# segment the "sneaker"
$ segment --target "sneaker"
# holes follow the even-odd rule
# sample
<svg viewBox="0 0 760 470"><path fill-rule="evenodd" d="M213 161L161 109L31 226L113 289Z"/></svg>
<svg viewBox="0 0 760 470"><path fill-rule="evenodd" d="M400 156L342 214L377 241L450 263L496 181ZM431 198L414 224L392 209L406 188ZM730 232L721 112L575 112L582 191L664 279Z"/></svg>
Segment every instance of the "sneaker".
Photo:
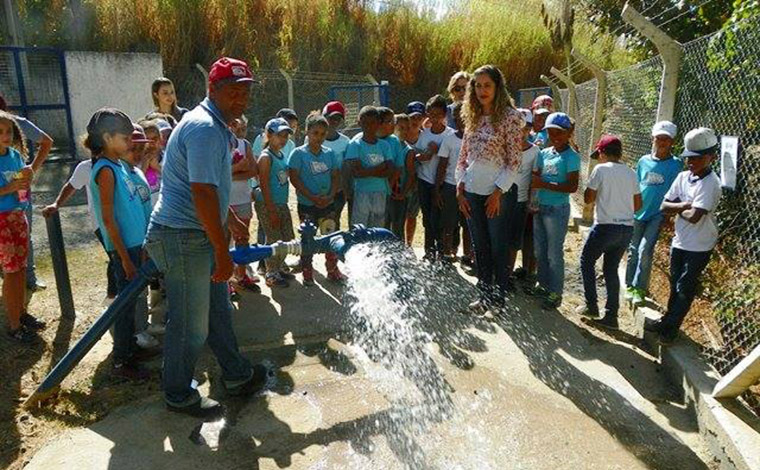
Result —
<svg viewBox="0 0 760 470"><path fill-rule="evenodd" d="M266 285L271 288L275 287L284 288L289 287L289 283L278 273L268 274L266 278Z"/></svg>
<svg viewBox="0 0 760 470"><path fill-rule="evenodd" d="M624 294L624 299L627 301L631 301L633 297L633 294L635 290L635 288L631 286L626 286L626 288Z"/></svg>
<svg viewBox="0 0 760 470"><path fill-rule="evenodd" d="M594 325L603 329L614 330L618 330L619 328L618 320L617 316L605 315L604 318L591 320L590 323Z"/></svg>
<svg viewBox="0 0 760 470"><path fill-rule="evenodd" d="M473 314L477 316L481 316L485 314L488 310L488 305L484 301L480 300L475 301L470 303L467 308L467 312Z"/></svg>
<svg viewBox="0 0 760 470"><path fill-rule="evenodd" d="M463 256L460 259L460 265L469 267L473 267L474 265L474 261L471 257Z"/></svg>
<svg viewBox="0 0 760 470"><path fill-rule="evenodd" d="M645 331L659 334L661 332L663 328L662 322L661 320L657 320L655 321L645 321L644 328Z"/></svg>
<svg viewBox="0 0 760 470"><path fill-rule="evenodd" d="M151 376L150 372L134 363L129 361L121 363L114 363L112 370L112 376L122 379L133 381L141 381L148 380Z"/></svg>
<svg viewBox="0 0 760 470"><path fill-rule="evenodd" d="M513 275L517 280L523 280L528 276L528 272L523 267L519 267L514 270Z"/></svg>
<svg viewBox="0 0 760 470"><path fill-rule="evenodd" d="M167 403L166 406L167 410L177 413L185 414L196 418L207 419L213 419L221 417L224 413L224 407L218 402L210 398L201 396L199 401L192 405L179 407Z"/></svg>
<svg viewBox="0 0 760 470"><path fill-rule="evenodd" d="M257 284L258 278L254 279L250 277L246 274L243 278L235 282L237 285L246 290L256 293L260 293L261 291L260 287Z"/></svg>
<svg viewBox="0 0 760 470"><path fill-rule="evenodd" d="M11 339L20 343L29 344L34 342L38 340L39 338L36 332L27 328L22 324L17 329L13 330L8 330L8 334Z"/></svg>
<svg viewBox="0 0 760 470"><path fill-rule="evenodd" d="M165 334L166 325L159 323L150 323L146 329L145 332L151 335L152 336Z"/></svg>
<svg viewBox="0 0 760 470"><path fill-rule="evenodd" d="M283 279L288 280L295 280L296 278L295 274L292 273L296 271L286 270L281 270L279 274ZM304 268L302 268L297 271L302 273L303 269Z"/></svg>
<svg viewBox="0 0 760 470"><path fill-rule="evenodd" d="M599 317L599 313L598 308L596 309L590 307L584 304L585 305L579 306L576 310L576 314L585 317L596 319Z"/></svg>
<svg viewBox="0 0 760 470"><path fill-rule="evenodd" d="M27 289L33 293L34 293L45 290L48 286L43 282L39 280L37 280L34 285L29 285L28 284Z"/></svg>
<svg viewBox="0 0 760 470"><path fill-rule="evenodd" d="M268 379L270 375L270 371L264 366L260 364L253 365L253 375L247 382L235 387L226 389L228 394L232 396L249 396L257 393L261 391L265 388Z"/></svg>
<svg viewBox="0 0 760 470"><path fill-rule="evenodd" d="M646 303L646 292L642 289L634 288L632 292L632 296L631 301L634 306L638 306L642 305Z"/></svg>
<svg viewBox="0 0 760 470"><path fill-rule="evenodd" d="M549 292L546 296L542 304L542 308L547 310L556 309L561 305L562 301L562 296L553 292Z"/></svg>
<svg viewBox="0 0 760 470"><path fill-rule="evenodd" d="M536 284L531 285L524 288L525 293L531 296L536 297L544 297L548 296L549 292L543 287L536 283Z"/></svg>
<svg viewBox="0 0 760 470"><path fill-rule="evenodd" d="M228 290L231 302L236 302L240 300L240 294L236 291L231 283L228 283Z"/></svg>
<svg viewBox="0 0 760 470"><path fill-rule="evenodd" d="M288 264L286 264L285 269L283 271L290 273L300 273L302 270L302 266L300 262L300 257L297 262Z"/></svg>
<svg viewBox="0 0 760 470"><path fill-rule="evenodd" d="M308 286L312 286L315 284L314 280L313 267L303 267L302 270L303 281L303 285Z"/></svg>
<svg viewBox="0 0 760 470"><path fill-rule="evenodd" d="M21 315L20 319L20 323L27 328L31 330L36 331L42 330L46 328L46 323L37 319L30 314L25 312Z"/></svg>
<svg viewBox="0 0 760 470"><path fill-rule="evenodd" d="M336 268L334 271L328 272L327 279L332 282L341 283L345 282L347 278L340 270Z"/></svg>
<svg viewBox="0 0 760 470"><path fill-rule="evenodd" d="M152 309L156 308L160 304L163 299L163 297L160 289L149 289L149 308Z"/></svg>
<svg viewBox="0 0 760 470"><path fill-rule="evenodd" d="M135 336L138 347L142 349L149 349L158 347L160 342L156 339L146 331L142 332L135 335Z"/></svg>

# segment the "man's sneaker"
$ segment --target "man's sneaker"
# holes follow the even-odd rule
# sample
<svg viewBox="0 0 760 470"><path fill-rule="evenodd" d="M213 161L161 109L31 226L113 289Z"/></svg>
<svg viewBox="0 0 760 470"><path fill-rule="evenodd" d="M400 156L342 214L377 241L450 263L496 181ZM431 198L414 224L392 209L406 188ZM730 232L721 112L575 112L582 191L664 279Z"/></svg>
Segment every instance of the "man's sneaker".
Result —
<svg viewBox="0 0 760 470"><path fill-rule="evenodd" d="M48 287L45 283L38 279L33 285L28 285L27 288L30 291L34 293L44 290Z"/></svg>
<svg viewBox="0 0 760 470"><path fill-rule="evenodd" d="M147 380L151 377L151 373L147 370L139 366L134 361L127 361L120 363L115 363L112 369L112 374L114 377L133 381L142 381Z"/></svg>
<svg viewBox="0 0 760 470"><path fill-rule="evenodd" d="M626 288L624 294L624 299L627 301L631 301L633 297L633 293L635 289L633 286L626 286Z"/></svg>
<svg viewBox="0 0 760 470"><path fill-rule="evenodd" d="M37 331L42 330L46 328L46 323L39 320L30 314L25 312L21 315L20 319L20 323L30 330Z"/></svg>
<svg viewBox="0 0 760 470"><path fill-rule="evenodd" d="M236 281L236 283L240 288L256 293L260 293L261 290L257 283L258 278L254 279L250 277L246 274L242 279Z"/></svg>
<svg viewBox="0 0 760 470"><path fill-rule="evenodd" d="M157 323L150 323L146 329L145 332L151 335L152 336L161 335L165 334L165 330L166 328L165 324Z"/></svg>
<svg viewBox="0 0 760 470"><path fill-rule="evenodd" d="M632 296L631 301L634 306L638 306L646 304L646 292L642 289L634 288L632 292Z"/></svg>
<svg viewBox="0 0 760 470"><path fill-rule="evenodd" d="M149 349L158 347L160 342L156 339L146 331L142 332L135 335L135 336L138 347L142 349Z"/></svg>
<svg viewBox="0 0 760 470"><path fill-rule="evenodd" d="M601 319L595 320L591 320L591 324L604 329L613 330L618 330L619 326L617 316L606 315Z"/></svg>
<svg viewBox="0 0 760 470"><path fill-rule="evenodd" d="M260 364L253 365L253 372L252 376L249 380L242 384L233 388L227 388L227 393L232 396L247 396L255 394L259 392L265 388L270 372L266 367Z"/></svg>
<svg viewBox="0 0 760 470"><path fill-rule="evenodd" d="M272 274L268 274L266 278L266 285L271 288L277 287L280 288L285 288L289 287L289 283L284 279L282 277L279 273L274 273Z"/></svg>
<svg viewBox="0 0 760 470"><path fill-rule="evenodd" d="M598 308L596 309L590 307L584 304L585 305L580 306L576 309L576 313L581 316L589 318L596 319L599 317L599 313Z"/></svg>
<svg viewBox="0 0 760 470"><path fill-rule="evenodd" d="M199 401L192 405L179 407L171 405L167 403L166 407L169 411L188 415L196 418L207 419L212 419L221 417L224 413L224 408L220 403L210 398L201 396Z"/></svg>
<svg viewBox="0 0 760 470"><path fill-rule="evenodd" d="M303 285L308 286L312 286L315 284L314 279L314 274L313 267L302 267Z"/></svg>
<svg viewBox="0 0 760 470"><path fill-rule="evenodd" d="M528 286L524 288L525 293L531 296L536 297L544 297L548 296L549 292L543 287L536 283L536 284Z"/></svg>
<svg viewBox="0 0 760 470"><path fill-rule="evenodd" d="M562 296L553 292L549 292L546 296L542 304L542 308L549 310L558 308L562 302Z"/></svg>
<svg viewBox="0 0 760 470"><path fill-rule="evenodd" d="M8 330L8 334L10 338L17 342L21 343L28 344L32 343L38 340L39 338L36 332L29 329L22 324L17 329L13 330Z"/></svg>

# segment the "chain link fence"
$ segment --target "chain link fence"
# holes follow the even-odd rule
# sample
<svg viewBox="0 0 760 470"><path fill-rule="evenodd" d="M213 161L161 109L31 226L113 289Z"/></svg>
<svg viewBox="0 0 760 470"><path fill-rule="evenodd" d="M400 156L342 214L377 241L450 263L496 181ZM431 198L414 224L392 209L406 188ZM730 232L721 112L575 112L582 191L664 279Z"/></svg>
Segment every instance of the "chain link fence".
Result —
<svg viewBox="0 0 760 470"><path fill-rule="evenodd" d="M735 191L725 189L717 213L721 237L702 280L702 287L684 324L685 333L701 346L704 355L721 375L726 374L760 344L760 212L756 209L760 202L760 92L760 17L746 19L730 28L685 44L674 121L680 127L676 151L682 148L682 136L690 129L701 126L711 127L720 135L739 136L741 149ZM623 69L607 72L607 96L603 132L620 135L624 143L624 160L633 167L641 156L651 151L650 128L655 123L663 63L658 56ZM579 113L576 117L575 137L583 158L581 181L586 182L593 119L596 79L576 85ZM656 250L651 285L651 295L660 306L666 305L669 292L669 249L673 229L665 226ZM757 385L740 398L756 413L760 415L760 389ZM720 161L715 161L714 169L720 172ZM583 182L577 196L581 195L585 186Z"/></svg>

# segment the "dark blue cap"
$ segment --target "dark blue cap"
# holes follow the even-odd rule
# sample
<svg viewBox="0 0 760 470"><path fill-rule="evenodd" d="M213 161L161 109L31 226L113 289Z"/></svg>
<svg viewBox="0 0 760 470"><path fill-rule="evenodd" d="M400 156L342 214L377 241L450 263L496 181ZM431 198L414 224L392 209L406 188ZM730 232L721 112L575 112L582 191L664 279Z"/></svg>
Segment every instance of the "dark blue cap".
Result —
<svg viewBox="0 0 760 470"><path fill-rule="evenodd" d="M412 101L407 106L407 113L410 117L415 114L425 114L426 110L425 104L419 101Z"/></svg>

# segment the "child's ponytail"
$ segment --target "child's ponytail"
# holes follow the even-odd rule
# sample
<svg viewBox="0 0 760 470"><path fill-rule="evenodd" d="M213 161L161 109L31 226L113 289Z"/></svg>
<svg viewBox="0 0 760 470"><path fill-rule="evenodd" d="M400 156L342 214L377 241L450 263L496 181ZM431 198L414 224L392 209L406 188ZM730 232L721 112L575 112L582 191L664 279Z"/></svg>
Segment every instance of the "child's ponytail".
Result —
<svg viewBox="0 0 760 470"><path fill-rule="evenodd" d="M0 121L6 121L11 125L13 137L12 138L11 147L14 147L21 155L24 161L27 161L29 154L25 137L13 115L5 111L0 111Z"/></svg>

